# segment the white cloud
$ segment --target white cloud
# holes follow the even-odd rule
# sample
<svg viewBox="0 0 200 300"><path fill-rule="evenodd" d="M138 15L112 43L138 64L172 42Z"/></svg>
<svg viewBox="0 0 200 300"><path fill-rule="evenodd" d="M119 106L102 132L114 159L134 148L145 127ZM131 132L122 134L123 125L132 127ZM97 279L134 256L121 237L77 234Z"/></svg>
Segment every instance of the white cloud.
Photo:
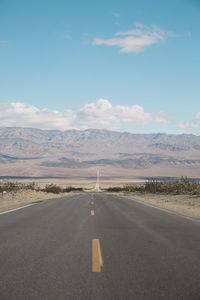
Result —
<svg viewBox="0 0 200 300"><path fill-rule="evenodd" d="M67 34L64 35L64 38L68 40L71 40L72 39L71 35L67 33Z"/></svg>
<svg viewBox="0 0 200 300"><path fill-rule="evenodd" d="M39 109L34 106L24 103L6 103L0 104L0 126L5 127L30 127L46 129L58 129L62 130L73 129L102 128L113 129L119 129L124 123L130 123L137 126L146 125L153 123L167 123L165 116L162 112L155 115L144 111L144 108L138 105L128 106L119 105L113 106L108 100L100 99L98 101L84 105L77 110L67 110L64 112L60 112L55 110L43 109Z"/></svg>
<svg viewBox="0 0 200 300"><path fill-rule="evenodd" d="M136 23L136 28L128 31L117 32L114 37L110 39L94 38L93 43L93 45L99 45L116 46L121 48L120 52L129 53L137 53L141 52L146 48L154 44L156 44L162 41L166 38L167 34L167 33L156 26L154 25L148 27L142 24L138 23Z"/></svg>
<svg viewBox="0 0 200 300"><path fill-rule="evenodd" d="M200 112L198 112L195 116L193 120L190 122L185 122L179 123L179 128L182 129L200 129Z"/></svg>

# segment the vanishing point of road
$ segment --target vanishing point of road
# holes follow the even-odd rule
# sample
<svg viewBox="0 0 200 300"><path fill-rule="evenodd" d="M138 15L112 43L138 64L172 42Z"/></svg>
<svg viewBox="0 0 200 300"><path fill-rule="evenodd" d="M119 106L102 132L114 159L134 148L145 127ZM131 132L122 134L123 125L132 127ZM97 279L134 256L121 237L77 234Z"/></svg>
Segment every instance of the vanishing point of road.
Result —
<svg viewBox="0 0 200 300"><path fill-rule="evenodd" d="M46 201L4 214L0 214L0 300L82 300L113 300L200 300L200 221L146 205L137 201L115 195L100 193L81 193Z"/></svg>

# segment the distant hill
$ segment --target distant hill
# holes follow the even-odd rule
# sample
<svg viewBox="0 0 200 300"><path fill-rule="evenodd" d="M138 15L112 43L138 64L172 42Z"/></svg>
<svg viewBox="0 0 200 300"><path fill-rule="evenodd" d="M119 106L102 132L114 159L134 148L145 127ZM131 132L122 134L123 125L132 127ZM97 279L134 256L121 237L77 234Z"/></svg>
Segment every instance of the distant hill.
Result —
<svg viewBox="0 0 200 300"><path fill-rule="evenodd" d="M81 174L84 176L90 176L99 166L103 172L113 176L117 173L119 177L134 176L166 176L179 176L184 175L200 177L200 137L189 134L174 135L162 134L135 134L124 132L117 132L106 130L89 129L84 131L72 130L65 131L53 130L44 130L29 128L0 128L0 158L1 176L62 176L70 176Z"/></svg>

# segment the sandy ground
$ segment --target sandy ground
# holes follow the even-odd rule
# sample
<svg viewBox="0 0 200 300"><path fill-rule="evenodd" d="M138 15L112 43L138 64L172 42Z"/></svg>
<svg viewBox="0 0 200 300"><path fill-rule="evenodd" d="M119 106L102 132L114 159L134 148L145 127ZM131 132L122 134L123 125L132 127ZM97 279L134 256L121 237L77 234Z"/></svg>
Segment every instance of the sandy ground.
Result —
<svg viewBox="0 0 200 300"><path fill-rule="evenodd" d="M0 212L2 212L16 208L33 203L38 201L67 196L71 195L72 193L52 194L53 193L38 192L30 190L21 190L23 191L11 192L4 195L0 194Z"/></svg>
<svg viewBox="0 0 200 300"><path fill-rule="evenodd" d="M130 193L122 193L120 194L128 198L136 199L136 200L145 202L151 204L151 205L163 208L183 214L188 216L198 218L200 219L200 196L180 195L172 195L152 194Z"/></svg>

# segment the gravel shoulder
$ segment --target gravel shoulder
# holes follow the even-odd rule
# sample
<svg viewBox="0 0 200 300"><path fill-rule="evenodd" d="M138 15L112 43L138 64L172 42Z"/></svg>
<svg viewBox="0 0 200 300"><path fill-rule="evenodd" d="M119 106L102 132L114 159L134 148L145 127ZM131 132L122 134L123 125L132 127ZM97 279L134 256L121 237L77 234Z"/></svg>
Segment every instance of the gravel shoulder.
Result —
<svg viewBox="0 0 200 300"><path fill-rule="evenodd" d="M21 190L23 191L11 192L7 193L4 195L0 194L0 212L2 212L13 209L39 201L46 200L54 198L58 198L71 195L73 193L63 193L59 194L47 193L39 191L38 192L33 190Z"/></svg>
<svg viewBox="0 0 200 300"><path fill-rule="evenodd" d="M150 194L146 193L144 194L134 192L136 193L121 193L121 195L126 197L127 198L145 202L150 204L154 206L163 208L183 214L190 217L199 218L200 220L200 196L182 195L173 195L167 194L169 195L157 194ZM118 195L120 194L119 192Z"/></svg>

